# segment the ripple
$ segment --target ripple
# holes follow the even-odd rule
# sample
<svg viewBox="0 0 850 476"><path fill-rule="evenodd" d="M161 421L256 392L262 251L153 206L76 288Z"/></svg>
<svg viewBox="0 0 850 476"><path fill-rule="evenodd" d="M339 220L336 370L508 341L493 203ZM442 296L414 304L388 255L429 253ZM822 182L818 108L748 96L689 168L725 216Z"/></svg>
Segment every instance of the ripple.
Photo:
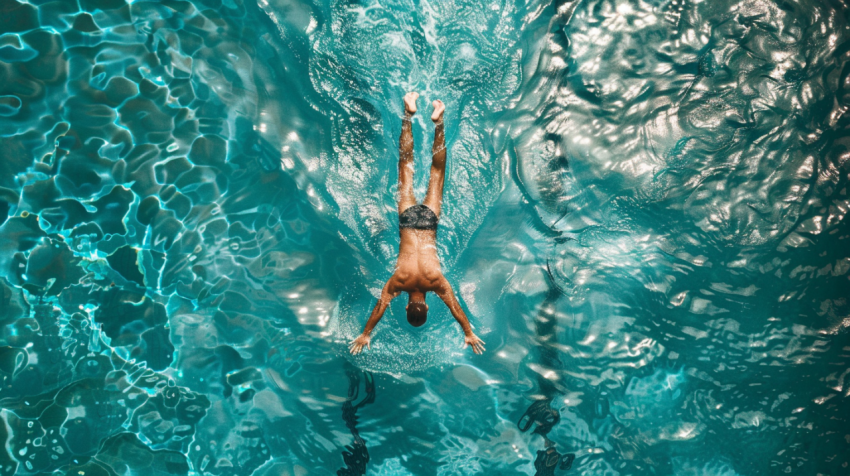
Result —
<svg viewBox="0 0 850 476"><path fill-rule="evenodd" d="M846 109L847 18L835 4L803 0L782 3L600 0L577 2L297 2L288 0L155 2L30 0L3 4L0 25L0 387L3 474L68 473L259 474L405 474L542 474L565 460L580 474L839 474L846 464L848 302ZM358 333L396 254L395 168L403 93L419 89L423 115L434 98L445 100L450 169L437 252L489 351L482 358L460 350L461 335L442 303L433 303L428 326L414 330L401 321L403 302L395 302L376 331L371 352L351 358L343 343ZM431 124L420 114L414 121L417 170L427 170ZM418 173L414 190L423 195L428 174Z"/></svg>

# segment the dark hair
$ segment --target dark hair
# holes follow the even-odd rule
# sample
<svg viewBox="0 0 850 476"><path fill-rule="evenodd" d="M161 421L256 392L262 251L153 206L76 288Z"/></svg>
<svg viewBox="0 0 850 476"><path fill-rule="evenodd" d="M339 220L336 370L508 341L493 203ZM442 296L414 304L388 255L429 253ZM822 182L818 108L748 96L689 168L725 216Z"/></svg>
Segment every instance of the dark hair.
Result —
<svg viewBox="0 0 850 476"><path fill-rule="evenodd" d="M415 327L422 326L426 322L427 316L427 308L424 302L409 302L407 308L407 319L410 324Z"/></svg>

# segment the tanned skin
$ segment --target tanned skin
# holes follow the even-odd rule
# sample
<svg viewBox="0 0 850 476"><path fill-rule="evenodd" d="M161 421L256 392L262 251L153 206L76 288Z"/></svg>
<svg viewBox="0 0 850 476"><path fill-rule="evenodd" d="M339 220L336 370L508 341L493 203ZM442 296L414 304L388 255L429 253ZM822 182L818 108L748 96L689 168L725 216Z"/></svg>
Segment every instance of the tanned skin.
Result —
<svg viewBox="0 0 850 476"><path fill-rule="evenodd" d="M484 352L484 342L474 334L467 318L456 298L451 286L442 273L440 262L436 249L436 231L401 228L399 253L395 272L385 285L380 298L369 318L362 334L350 343L350 353L359 354L364 346L370 348L371 332L380 320L391 301L403 292L408 292L410 303L424 303L426 292L433 292L444 301L461 327L465 336L463 348L470 346L477 355ZM417 111L416 102L419 95L414 91L404 96L405 118L400 139L398 214L417 203L413 191L413 141L410 119ZM432 103L434 109L431 118L436 125L428 190L423 204L429 207L439 219L445 178L446 156L443 121L444 104L438 100Z"/></svg>

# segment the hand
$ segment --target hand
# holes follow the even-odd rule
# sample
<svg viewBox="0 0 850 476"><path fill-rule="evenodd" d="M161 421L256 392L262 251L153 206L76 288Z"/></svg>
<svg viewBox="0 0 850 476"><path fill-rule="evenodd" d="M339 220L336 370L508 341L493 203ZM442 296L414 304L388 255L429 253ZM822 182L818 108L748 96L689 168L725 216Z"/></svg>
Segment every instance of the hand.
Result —
<svg viewBox="0 0 850 476"><path fill-rule="evenodd" d="M367 347L371 350L370 341L371 340L370 335L362 334L358 337L350 342L350 352L352 355L356 355L360 353L365 345Z"/></svg>
<svg viewBox="0 0 850 476"><path fill-rule="evenodd" d="M465 342L463 348L464 350L468 346L472 346L473 351L477 354L482 354L485 350L483 341L473 333L470 333L465 336Z"/></svg>

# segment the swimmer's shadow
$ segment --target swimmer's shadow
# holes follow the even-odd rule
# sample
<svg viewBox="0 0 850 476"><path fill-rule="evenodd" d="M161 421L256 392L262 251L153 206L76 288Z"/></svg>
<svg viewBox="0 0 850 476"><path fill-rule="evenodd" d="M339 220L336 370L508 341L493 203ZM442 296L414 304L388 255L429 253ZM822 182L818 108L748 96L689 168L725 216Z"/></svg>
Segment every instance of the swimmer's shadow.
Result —
<svg viewBox="0 0 850 476"><path fill-rule="evenodd" d="M561 454L557 450L547 436L554 426L560 422L560 412L550 406L551 400L545 399L532 403L516 424L518 429L525 434L532 426L537 425L533 432L544 437L547 446L545 450L538 450L534 463L535 476L554 476L556 468L565 471L570 470L576 458L575 454L571 453Z"/></svg>
<svg viewBox="0 0 850 476"><path fill-rule="evenodd" d="M364 476L366 472L366 466L370 459L364 439L360 437L359 432L356 427L358 421L357 410L363 406L373 403L375 399L375 388L373 375L369 372L363 372L366 396L357 404L352 403L359 398L361 376L359 371L349 367L346 371L349 381L349 386L347 398L342 407L342 416L347 428L351 431L354 441L351 445L347 445L342 455L345 466L337 471L337 476Z"/></svg>

